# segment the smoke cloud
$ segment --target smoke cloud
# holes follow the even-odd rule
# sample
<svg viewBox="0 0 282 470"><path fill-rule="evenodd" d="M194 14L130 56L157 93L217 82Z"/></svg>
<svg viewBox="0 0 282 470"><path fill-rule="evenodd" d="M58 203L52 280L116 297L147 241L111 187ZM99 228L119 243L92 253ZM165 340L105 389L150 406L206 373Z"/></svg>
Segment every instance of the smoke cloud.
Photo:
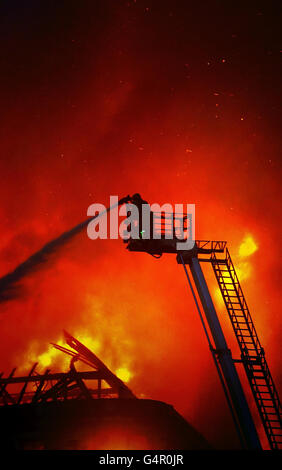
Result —
<svg viewBox="0 0 282 470"><path fill-rule="evenodd" d="M140 192L150 202L196 204L196 239L226 240L235 266L245 267L239 255L241 242L250 235L259 249L243 262L248 262L248 274L241 283L277 388L281 391L281 302L280 295L281 269L277 246L281 231L279 220L281 190L280 127L280 21L274 2L265 2L261 7L235 2L144 1L86 0L82 2L71 0L40 2L30 1L2 1L0 6L1 54L0 92L1 96L0 157L0 241L1 311L0 371L7 375L15 365L24 374L39 357L44 371L49 342L59 342L64 328L91 348L111 370L125 369L131 372L129 386L136 395L162 400L172 404L213 444L227 448L236 447L237 441L222 391L181 266L169 254L157 260L145 254L129 253L119 240L90 240L83 231L64 233L66 227L78 227L76 221L84 220L90 204L99 201L106 206L110 195ZM233 357L240 356L224 305L215 303ZM204 268L212 295L216 287L214 276L207 262ZM59 356L53 357L49 368L63 368ZM23 290L17 298L19 282ZM59 247L61 256L53 256ZM12 297L14 302L2 302Z"/></svg>

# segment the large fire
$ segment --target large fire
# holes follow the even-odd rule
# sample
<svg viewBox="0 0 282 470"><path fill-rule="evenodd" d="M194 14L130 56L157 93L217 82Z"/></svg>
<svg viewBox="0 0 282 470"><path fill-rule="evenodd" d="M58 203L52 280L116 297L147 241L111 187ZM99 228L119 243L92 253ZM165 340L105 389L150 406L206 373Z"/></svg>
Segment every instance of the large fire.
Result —
<svg viewBox="0 0 282 470"><path fill-rule="evenodd" d="M94 202L108 203L110 194L122 196L139 192L151 203L196 203L196 239L227 240L253 318L275 380L280 389L279 363L281 322L279 260L276 247L281 234L278 221L280 186L275 131L275 83L269 84L269 69L276 61L276 52L267 56L263 45L263 60L267 59L265 88L255 75L257 51L257 30L253 29L254 42L245 39L260 17L251 14L250 20L243 22L235 15L229 17L228 29L220 24L221 14L197 12L196 5L184 13L163 1L161 16L151 4L147 12L140 2L113 2L114 15L102 3L97 13L88 1L85 13L76 2L80 15L70 7L67 17L75 19L66 24L64 11L35 11L37 22L16 21L11 10L4 15L8 24L1 79L3 124L1 129L0 190L1 204L0 275L4 275L48 241L85 218L88 206ZM224 435L229 446L235 438L225 401L182 269L171 254L157 260L146 254L128 253L120 240L89 240L85 232L77 237L23 281L15 299L0 304L1 313L0 370L7 375L14 366L26 373L37 360L41 369L67 367L65 355L47 346L51 342L62 342L62 330L66 329L88 346L139 395L169 402L213 442L221 443ZM229 343L236 347L224 306L217 303ZM218 298L214 276L206 267L211 292ZM193 38L203 42L198 47Z"/></svg>

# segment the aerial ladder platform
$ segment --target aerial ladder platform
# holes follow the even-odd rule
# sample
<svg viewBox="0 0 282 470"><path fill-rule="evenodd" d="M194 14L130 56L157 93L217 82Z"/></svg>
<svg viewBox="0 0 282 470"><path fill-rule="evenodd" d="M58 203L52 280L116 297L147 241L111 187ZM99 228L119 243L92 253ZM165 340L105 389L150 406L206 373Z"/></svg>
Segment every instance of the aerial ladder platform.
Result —
<svg viewBox="0 0 282 470"><path fill-rule="evenodd" d="M177 253L177 263L183 265L188 282L192 292L216 367L234 422L242 447L248 449L261 449L261 443L254 423L236 367L237 362L243 364L259 415L271 450L282 449L281 405L277 391L267 363L264 350L260 342L244 295L233 263L225 241L195 240L193 246L188 250L177 249L177 244L179 240L175 235L177 231L176 223L179 218L177 214L154 213L154 217L159 233L158 239L143 239L141 225L139 230L140 238L130 238L126 240L128 251L146 252L157 258L166 253ZM235 334L241 353L241 359L234 360L228 346L201 267L202 262L211 264ZM173 235L169 240L164 236L165 216L170 222ZM183 230L187 229L189 221L186 217L183 221ZM193 285L187 267L188 265L194 281ZM195 294L194 285L198 294L198 299ZM139 224L143 221L139 218ZM201 306L198 301L199 297Z"/></svg>

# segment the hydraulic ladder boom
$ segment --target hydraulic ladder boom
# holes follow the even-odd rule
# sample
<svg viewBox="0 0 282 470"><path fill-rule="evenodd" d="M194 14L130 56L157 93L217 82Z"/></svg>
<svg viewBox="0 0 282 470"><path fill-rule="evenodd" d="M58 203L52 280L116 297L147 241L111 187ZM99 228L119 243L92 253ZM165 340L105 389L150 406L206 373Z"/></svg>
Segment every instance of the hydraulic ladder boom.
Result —
<svg viewBox="0 0 282 470"><path fill-rule="evenodd" d="M215 252L211 252L211 261L216 278L239 345L241 353L241 357L250 385L269 443L271 449L282 449L281 408L281 403L267 363L265 357L264 350L261 345L252 319L237 275L228 250L226 247L224 259L219 259Z"/></svg>
<svg viewBox="0 0 282 470"><path fill-rule="evenodd" d="M181 250L176 246L178 241L176 220L180 216L172 213L169 217L171 236L167 237L163 223L163 214L154 213L153 222L156 215L160 221L157 227L160 231L161 237L139 237L126 239L128 251L146 252L156 257L160 257L165 253L176 253L178 263L183 265L195 301L210 345L211 344L195 294L189 276L186 265L190 268L215 347L212 351L213 356L218 355L216 365L220 365L218 372L226 394L237 430L243 445L250 449L260 448L260 443L246 399L235 366L235 362L242 362L244 366L247 376L271 449L282 449L281 405L278 394L265 358L264 350L261 345L233 264L225 241L195 240L190 248ZM200 266L200 262L207 262L211 263L235 333L241 352L241 361L234 361L229 350L203 273ZM191 235L191 220L187 224L187 218L183 218L183 226Z"/></svg>

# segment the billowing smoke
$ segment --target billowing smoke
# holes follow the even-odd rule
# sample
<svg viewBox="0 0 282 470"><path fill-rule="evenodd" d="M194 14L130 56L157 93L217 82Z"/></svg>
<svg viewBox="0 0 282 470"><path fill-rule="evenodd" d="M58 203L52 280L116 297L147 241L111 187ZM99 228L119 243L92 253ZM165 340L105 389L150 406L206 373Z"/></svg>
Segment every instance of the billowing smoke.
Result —
<svg viewBox="0 0 282 470"><path fill-rule="evenodd" d="M196 203L196 239L227 240L234 264L249 273L241 283L272 373L279 389L281 314L280 284L281 276L277 245L281 232L279 223L281 167L279 134L280 70L279 17L270 1L259 7L236 2L132 1L101 0L78 2L73 0L30 2L1 2L0 20L2 43L0 85L1 100L0 155L0 220L1 226L0 249L1 295L4 300L16 294L19 281L23 289L22 295L0 305L0 371L7 375L15 365L25 374L39 357L43 367L60 368L61 364L47 363L48 342L59 342L63 328L82 341L93 341L93 350L109 368L129 370L131 374L129 386L136 395L163 400L172 404L213 443L233 447L235 440L224 398L181 266L169 255L157 260L145 254L129 253L119 240L90 240L82 230L79 237L64 231L86 217L88 205L98 202L108 206L109 196L140 192L151 203ZM240 357L224 306L217 304L218 312L234 357ZM241 260L238 250L246 236L251 236L258 248L250 257ZM206 262L206 273L212 295L217 286Z"/></svg>

